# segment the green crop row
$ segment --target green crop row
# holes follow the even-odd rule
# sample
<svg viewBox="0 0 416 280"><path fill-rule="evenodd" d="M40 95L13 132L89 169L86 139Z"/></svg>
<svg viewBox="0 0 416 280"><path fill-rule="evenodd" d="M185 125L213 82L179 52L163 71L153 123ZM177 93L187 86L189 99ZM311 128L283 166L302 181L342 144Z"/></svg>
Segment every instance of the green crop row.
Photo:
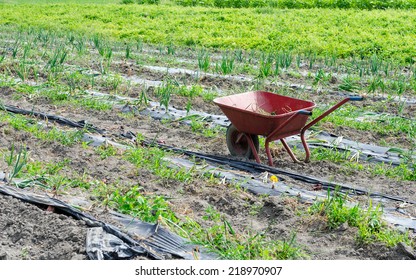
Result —
<svg viewBox="0 0 416 280"><path fill-rule="evenodd" d="M294 53L312 53L322 56L329 55L339 57L357 56L362 57L369 57L375 54L382 58L387 57L413 63L416 57L415 52L416 38L415 34L416 18L413 11L399 10L373 10L303 9L299 10L277 9L260 10L255 8L251 9L225 9L201 7L184 7L164 5L83 5L70 4L50 5L7 5L0 5L0 25L17 25L22 28L38 28L66 32L75 32L88 35L97 34L113 40L135 42L140 41L154 44L231 49L257 49L265 51L280 50L290 51Z"/></svg>
<svg viewBox="0 0 416 280"><path fill-rule="evenodd" d="M369 10L376 9L387 9L391 8L396 9L412 9L416 7L416 1L412 0L174 0L175 3L184 6L205 6L227 8L239 8L262 7L284 8L295 9L323 8L358 9L365 9ZM160 1L151 0L145 1L141 0L137 1L131 0L123 0L123 2L140 2L144 3L155 2L159 5Z"/></svg>

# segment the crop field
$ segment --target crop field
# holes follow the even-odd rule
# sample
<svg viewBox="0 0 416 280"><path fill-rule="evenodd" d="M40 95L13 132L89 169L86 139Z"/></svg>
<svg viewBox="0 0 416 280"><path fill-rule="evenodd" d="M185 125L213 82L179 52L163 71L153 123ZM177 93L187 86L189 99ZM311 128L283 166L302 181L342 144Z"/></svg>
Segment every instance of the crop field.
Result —
<svg viewBox="0 0 416 280"><path fill-rule="evenodd" d="M194 5L197 1L163 1L156 5L134 1L19 1L7 0L0 3L0 226L0 259L81 259L100 258L86 249L86 236L91 236L92 221L71 213L78 211L119 228L120 236L103 226L107 233L137 247L125 256L106 251L101 258L169 259L308 259L312 260L415 259L416 207L416 19L413 8L414 1L372 1L390 6L357 7L359 1L223 1L225 8L209 1L203 6ZM264 136L259 137L259 165L253 160L230 154L226 141L226 132L230 122L213 100L217 98L251 91L265 91L316 103L309 120L315 119L344 98L362 96L364 100L348 102L308 129L306 139L311 150L310 162L294 163L279 140L270 144L273 167L267 165ZM298 134L286 138L297 159L305 159L305 152ZM128 227L137 222L146 228L155 225L153 235L144 237ZM188 248L173 238L159 241L160 227L181 239ZM124 225L116 212L127 216L131 221ZM29 204L26 194L34 195L36 202ZM339 2L350 3L344 7L333 6ZM54 198L43 203L39 197ZM60 200L72 210L59 206Z"/></svg>

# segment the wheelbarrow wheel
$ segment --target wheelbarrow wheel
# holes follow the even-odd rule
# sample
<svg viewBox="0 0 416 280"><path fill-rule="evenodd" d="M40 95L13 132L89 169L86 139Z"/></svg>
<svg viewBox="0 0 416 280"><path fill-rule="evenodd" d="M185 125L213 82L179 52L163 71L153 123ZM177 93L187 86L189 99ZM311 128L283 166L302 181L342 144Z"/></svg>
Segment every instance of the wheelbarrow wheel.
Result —
<svg viewBox="0 0 416 280"><path fill-rule="evenodd" d="M231 155L236 156L240 156L244 157L248 159L254 159L254 155L251 149L248 141L244 134L238 131L235 126L231 124L227 127L226 138L227 146L229 150ZM249 135L253 141L255 149L258 153L259 150L259 139L257 135Z"/></svg>

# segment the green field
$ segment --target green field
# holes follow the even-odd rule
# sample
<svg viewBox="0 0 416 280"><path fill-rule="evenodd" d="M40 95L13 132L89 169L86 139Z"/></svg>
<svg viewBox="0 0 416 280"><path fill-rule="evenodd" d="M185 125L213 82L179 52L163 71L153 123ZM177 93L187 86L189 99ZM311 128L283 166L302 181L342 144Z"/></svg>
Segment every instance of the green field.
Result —
<svg viewBox="0 0 416 280"><path fill-rule="evenodd" d="M0 0L0 4L4 3L7 4L43 4L41 5L48 4L118 4L122 2L119 0Z"/></svg>
<svg viewBox="0 0 416 280"><path fill-rule="evenodd" d="M296 53L314 53L320 55L334 55L338 57L359 56L370 56L375 53L380 56L392 58L405 62L413 62L416 54L416 18L413 10L377 10L289 9L226 9L199 7L184 7L165 5L117 5L113 4L96 6L96 4L16 5L4 4L0 11L0 24L57 30L64 32L80 32L86 34L100 34L115 40L140 40L155 44L172 44L186 46L201 46L213 48L234 49L289 50Z"/></svg>
<svg viewBox="0 0 416 280"><path fill-rule="evenodd" d="M404 6L393 9L339 9L329 4L355 3L359 0L248 0L204 1L204 6L198 1L164 1L159 5L121 4L122 0L54 0L4 0L0 5L0 184L32 189L66 201L92 215L106 216L107 210L114 210L150 223L155 223L216 254L222 259L238 260L317 259L409 259L415 251L416 179L416 13ZM213 99L256 90L276 93L285 98L278 102L285 116L294 111L293 105L284 101L288 97L311 101L316 105L309 120L315 119L339 102L354 101L344 105L308 130L307 139L311 149L310 162L295 163L286 152L285 142L274 141L269 144L275 170L266 166L266 135L249 135L259 143L260 169L251 169L247 143L236 149L244 134L229 140L230 123ZM39 259L52 248L35 250L40 240L50 239L37 233L15 258ZM14 238L27 230L15 226L16 234L8 230L11 242L0 233L0 259L6 247L21 249ZM298 138L292 137L286 140L299 160L305 159L307 153ZM264 116L276 116L276 110L269 112L261 106L269 101L249 104L245 109ZM306 9L273 7L272 3L304 5ZM239 8L219 8L220 3L234 7L259 3L262 7ZM415 0L403 1L374 0L373 3L415 3ZM84 251L76 246L67 246L77 251L68 253L69 257ZM194 247L192 258L199 259L199 247ZM0 203L0 214L9 214L1 208L9 203ZM384 220L384 213L399 220ZM25 226L20 218L9 217Z"/></svg>

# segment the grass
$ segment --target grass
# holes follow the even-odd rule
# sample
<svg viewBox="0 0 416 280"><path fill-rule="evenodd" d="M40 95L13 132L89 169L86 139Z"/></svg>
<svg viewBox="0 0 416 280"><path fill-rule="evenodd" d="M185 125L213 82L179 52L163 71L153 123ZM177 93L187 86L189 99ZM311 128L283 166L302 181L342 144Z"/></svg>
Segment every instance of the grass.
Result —
<svg viewBox="0 0 416 280"><path fill-rule="evenodd" d="M189 0L172 0L171 2L184 6L204 6L226 8L264 8L259 10L259 12L266 13L271 13L271 8L302 9L318 8L347 9L366 9L370 10L375 9L387 9L391 8L396 9L411 9L416 7L416 2L412 0L398 0L394 1L382 0L378 0L374 1L370 0L344 0L340 1L336 0L318 0L320 1L312 0L207 0L203 1ZM145 1L145 3L149 3L149 1Z"/></svg>
<svg viewBox="0 0 416 280"><path fill-rule="evenodd" d="M329 230L333 230L346 223L351 227L359 228L356 238L358 242L366 244L378 241L384 242L388 246L393 247L400 242L403 242L410 245L414 245L413 242L407 233L402 233L395 229L390 228L382 219L382 214L383 212L380 205L373 207L371 200L367 210L363 210L358 204L351 207L347 206L347 194L338 193L337 191L331 195L329 189L326 200L316 202L309 208L309 212L314 215L320 215L325 217L327 222L327 226Z"/></svg>
<svg viewBox="0 0 416 280"><path fill-rule="evenodd" d="M84 131L80 130L62 131L55 127L49 128L43 126L35 122L20 115L16 115L5 113L4 111L0 111L0 121L8 123L11 127L17 130L28 132L37 138L43 141L48 142L55 142L55 141L67 146L70 146L80 142L83 136Z"/></svg>
<svg viewBox="0 0 416 280"><path fill-rule="evenodd" d="M183 168L174 168L170 166L168 161L164 159L167 153L156 147L137 147L137 148L128 150L124 155L127 160L136 165L137 168L145 168L149 170L156 175L162 179L172 179L176 180L180 182L193 182L195 175L192 170L187 170Z"/></svg>
<svg viewBox="0 0 416 280"><path fill-rule="evenodd" d="M384 163L374 163L366 164L359 161L359 153L353 153L350 151L340 151L334 147L333 149L327 148L316 148L311 151L311 159L317 161L326 160L340 164L342 171L348 173L352 171L360 171L358 172L366 171L374 176L384 176L395 179L399 180L408 181L416 181L416 176L414 171L416 166L416 164L412 162L409 162L404 159L399 166L395 166Z"/></svg>
<svg viewBox="0 0 416 280"><path fill-rule="evenodd" d="M337 125L335 126L350 127L364 131L372 131L380 134L381 135L402 135L410 139L416 138L416 124L414 120L392 115L380 114L381 115L368 114L367 112L352 105L347 104L340 108L334 113L327 116L325 120ZM317 116L321 115L325 110L317 107L314 111L314 115Z"/></svg>
<svg viewBox="0 0 416 280"><path fill-rule="evenodd" d="M160 224L197 244L201 245L218 254L223 259L245 260L260 259L269 260L306 258L307 256L302 249L298 247L295 241L296 234L292 234L291 239L282 241L271 240L261 234L251 233L245 233L239 234L233 228L231 222L224 219L222 215L211 206L206 207L206 213L203 219L210 222L210 226L204 227L199 223L191 218L187 217L180 219L177 216L171 209L171 205L168 199L164 197L155 195L148 196L141 194L141 187L137 186L130 188L126 191L116 189L109 192L103 190L101 185L99 196L105 195L104 203L110 207L114 208L123 213L137 217L144 221Z"/></svg>

